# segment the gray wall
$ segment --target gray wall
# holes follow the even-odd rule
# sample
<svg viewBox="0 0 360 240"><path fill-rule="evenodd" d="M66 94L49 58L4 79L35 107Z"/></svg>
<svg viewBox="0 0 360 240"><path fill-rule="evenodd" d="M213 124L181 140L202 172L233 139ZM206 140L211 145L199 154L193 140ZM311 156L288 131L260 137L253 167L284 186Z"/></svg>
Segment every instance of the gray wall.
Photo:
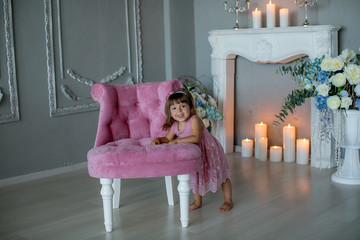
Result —
<svg viewBox="0 0 360 240"><path fill-rule="evenodd" d="M273 128L272 123L275 119L274 115L280 110L282 100L292 89L297 87L297 84L288 78L274 73L281 64L260 64L251 62L246 59L238 57L236 63L236 85L235 144L240 145L242 139L247 137L254 138L254 124L263 121L268 124L269 145L282 145L282 129L283 125ZM207 39L209 30L222 29L231 29L234 25L234 14L226 13L223 8L223 1L213 0L194 0L194 8L196 63L196 75L206 79L212 78L210 60L211 48ZM360 21L360 16L357 12L360 7L360 1L356 0L337 1L335 0L321 0L318 5L309 9L309 20L311 24L318 25L340 25L342 28L339 34L339 51L349 48L359 53L359 45L360 34L358 24ZM294 115L287 118L285 122L297 126L297 136L300 138L310 138L310 105L307 101L303 106L299 107ZM302 24L304 20L304 10L295 6L294 1L280 0L275 0L277 16L279 9L284 7L289 8L290 16L290 26L298 26ZM240 25L244 28L252 27L251 12L240 13ZM265 6L268 1L264 0L252 0L252 7L259 7L262 12L262 25L266 27L265 20ZM233 5L234 1L228 1L229 5ZM279 26L278 19L276 26ZM207 86L211 87L211 83Z"/></svg>
<svg viewBox="0 0 360 240"><path fill-rule="evenodd" d="M13 12L16 66L20 113L20 121L0 124L0 179L86 162L86 153L93 146L97 125L98 110L55 117L49 117L49 105L45 45L44 5L42 0L12 0ZM209 30L233 28L234 16L223 11L223 0L141 0L141 23L143 59L143 82L160 81L185 75L196 75L211 89L211 78L210 59L211 49L207 39ZM236 109L236 128L235 143L239 144L241 138L253 135L252 125L260 119L270 124L280 107L282 96L297 84L275 74L276 65L260 65L241 58L237 60ZM309 16L311 24L334 24L342 26L339 36L340 50L347 48L358 50L360 35L357 25L360 19L356 11L360 8L360 2L356 0L339 1L331 0L321 0L319 6L310 9ZM298 126L298 135L309 137L309 106L305 105L303 109L299 109L294 117L288 118L291 123ZM278 0L274 1L277 7L289 7L291 16L291 25L300 25L303 20L303 11L294 6L293 1ZM281 130L274 128L269 128L270 144L281 144ZM240 17L240 25L245 28L251 26L251 13L242 13ZM99 45L114 44L112 37L100 38ZM253 1L253 5L258 5L263 10L267 1ZM165 29L164 16L169 16L170 29ZM265 112L261 107L263 102L271 102ZM171 64L167 64L165 55L170 56ZM166 68L170 69L171 75L166 75ZM83 66L90 60L85 58ZM162 8L167 1L168 8ZM68 4L72 1L60 0ZM166 42L170 47L165 49ZM257 86L267 86L262 89ZM97 1L101 4L102 0L92 0Z"/></svg>
<svg viewBox="0 0 360 240"><path fill-rule="evenodd" d="M0 179L12 177L81 163L86 161L86 153L94 144L97 125L98 111L85 112L53 117L49 116L48 82L45 37L44 0L12 0L12 6L17 78L20 112L20 121L5 123L0 124ZM143 73L143 82L158 81L165 81L165 64L163 0L140 0ZM186 74L195 75L194 25L193 20L193 5L192 0L186 0L182 5L177 1L170 1L170 8L174 12L170 16L174 26L173 36L171 45L175 55L180 56L174 59L173 78ZM108 46L115 45L121 35L104 35L105 29L100 29L98 35L93 29L101 26L105 18L110 20L107 26L117 28L111 20L111 16L115 16L117 10L111 9L106 16L94 16L88 29L79 29L86 34L91 33L98 43L100 63L102 72L110 72L111 58L118 58ZM107 7L108 1L98 0L91 0L82 8L75 10L81 12L72 12L71 6L62 13L71 13L72 19L64 19L63 28L64 44L79 44L80 49L85 43L67 34L67 26L64 22L76 24L80 22L84 23L83 19L77 19L77 15L81 16L83 10L96 14L99 8ZM82 58L81 65L84 71L104 76L94 70L94 59L85 56L81 57L64 54L64 59L71 60ZM77 5L74 1L59 0L65 6ZM90 87L84 89L85 92L89 96ZM117 0L121 5L124 0ZM182 16L186 16L185 21ZM0 23L3 24L3 18Z"/></svg>

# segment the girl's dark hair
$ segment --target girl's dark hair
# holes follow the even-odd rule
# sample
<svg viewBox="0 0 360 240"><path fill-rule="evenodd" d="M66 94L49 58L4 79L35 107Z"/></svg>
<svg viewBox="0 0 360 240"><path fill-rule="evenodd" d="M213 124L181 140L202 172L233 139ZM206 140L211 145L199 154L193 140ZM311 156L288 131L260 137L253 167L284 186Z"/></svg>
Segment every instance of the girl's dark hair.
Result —
<svg viewBox="0 0 360 240"><path fill-rule="evenodd" d="M169 95L169 96L166 102L165 107L166 120L162 127L165 130L169 129L175 121L171 116L170 107L175 104L182 103L186 103L189 105L190 109L190 115L196 115L196 111L195 104L193 98L191 94L187 89L183 88L181 88L173 93Z"/></svg>

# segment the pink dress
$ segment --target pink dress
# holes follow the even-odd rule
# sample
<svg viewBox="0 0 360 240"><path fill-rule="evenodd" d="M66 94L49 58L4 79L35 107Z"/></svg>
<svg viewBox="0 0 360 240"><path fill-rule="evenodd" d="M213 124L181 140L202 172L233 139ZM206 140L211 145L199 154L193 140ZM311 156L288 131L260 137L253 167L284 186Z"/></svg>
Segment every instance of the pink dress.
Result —
<svg viewBox="0 0 360 240"><path fill-rule="evenodd" d="M191 175L190 180L190 185L194 193L198 193L202 196L209 191L216 192L219 184L220 185L227 180L225 178L229 178L231 174L228 165L224 151L222 147L215 137L209 133L207 129L204 126L202 133L201 139L198 145L202 151L202 163L203 163L199 172ZM178 122L174 123L171 128L172 132L179 138L186 137L192 135L191 123L193 118L198 116L194 115L190 117L182 131L178 131Z"/></svg>

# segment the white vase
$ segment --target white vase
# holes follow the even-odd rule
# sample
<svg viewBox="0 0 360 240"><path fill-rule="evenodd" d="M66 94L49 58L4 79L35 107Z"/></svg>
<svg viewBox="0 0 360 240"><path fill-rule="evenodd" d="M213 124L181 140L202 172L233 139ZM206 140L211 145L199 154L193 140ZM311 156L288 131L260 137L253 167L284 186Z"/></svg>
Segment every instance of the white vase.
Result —
<svg viewBox="0 0 360 240"><path fill-rule="evenodd" d="M342 164L335 173L331 177L332 181L339 183L346 184L350 184L355 185L360 184L360 164L359 160L360 138L360 111L356 110L345 110L345 119L344 130L345 144L340 147L345 148L345 153L344 160Z"/></svg>

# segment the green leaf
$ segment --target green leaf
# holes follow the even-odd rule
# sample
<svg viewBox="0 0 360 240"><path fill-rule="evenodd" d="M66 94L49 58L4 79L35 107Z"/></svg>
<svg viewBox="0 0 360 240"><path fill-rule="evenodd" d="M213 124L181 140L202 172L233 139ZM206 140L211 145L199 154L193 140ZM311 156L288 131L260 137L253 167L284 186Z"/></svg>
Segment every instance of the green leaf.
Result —
<svg viewBox="0 0 360 240"><path fill-rule="evenodd" d="M286 110L282 109L281 111L283 112L285 116L288 116L288 114Z"/></svg>

